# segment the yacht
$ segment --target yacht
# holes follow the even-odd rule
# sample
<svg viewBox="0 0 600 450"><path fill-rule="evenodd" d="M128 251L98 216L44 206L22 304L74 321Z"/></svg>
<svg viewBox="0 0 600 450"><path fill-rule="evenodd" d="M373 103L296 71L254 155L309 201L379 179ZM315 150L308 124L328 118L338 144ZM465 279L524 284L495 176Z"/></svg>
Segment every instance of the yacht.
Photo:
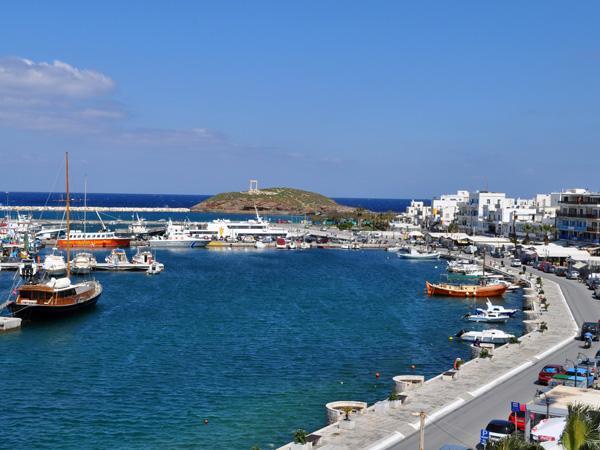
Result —
<svg viewBox="0 0 600 450"><path fill-rule="evenodd" d="M207 223L204 229L193 230L194 233L202 234L219 239L242 239L245 237L252 237L261 239L268 238L275 238L282 237L287 235L287 230L283 228L274 226L267 220L261 217L255 208L256 218L248 220L234 221L223 219L218 219Z"/></svg>
<svg viewBox="0 0 600 450"><path fill-rule="evenodd" d="M88 274L97 267L97 262L93 254L86 252L80 252L75 255L71 262L71 272L75 274Z"/></svg>
<svg viewBox="0 0 600 450"><path fill-rule="evenodd" d="M185 225L176 225L169 219L165 234L161 236L152 237L148 242L149 246L153 248L174 247L184 247L193 248L204 247L212 240L207 236L201 236L196 233L192 233Z"/></svg>
<svg viewBox="0 0 600 450"><path fill-rule="evenodd" d="M55 276L64 275L67 270L67 266L64 259L63 255L58 253L58 248L53 248L53 252L45 257L42 267L45 272L50 276Z"/></svg>

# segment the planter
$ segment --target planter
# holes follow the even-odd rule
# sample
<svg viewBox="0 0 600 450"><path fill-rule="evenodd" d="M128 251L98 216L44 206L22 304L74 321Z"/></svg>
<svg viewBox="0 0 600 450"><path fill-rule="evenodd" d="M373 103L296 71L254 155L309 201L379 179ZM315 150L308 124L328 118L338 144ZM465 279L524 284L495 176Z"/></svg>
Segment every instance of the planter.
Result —
<svg viewBox="0 0 600 450"><path fill-rule="evenodd" d="M442 373L442 380L447 381L451 381L457 378L458 378L458 371L454 370L449 370L447 371Z"/></svg>
<svg viewBox="0 0 600 450"><path fill-rule="evenodd" d="M347 430L351 430L355 428L355 421L349 420L343 419L345 420L340 420L338 423L338 428L340 429Z"/></svg>
<svg viewBox="0 0 600 450"><path fill-rule="evenodd" d="M290 446L290 450L308 450L312 449L312 443L306 442L308 443L304 444L292 443Z"/></svg>
<svg viewBox="0 0 600 450"><path fill-rule="evenodd" d="M395 389L397 393L413 390L423 385L425 381L425 377L420 375L399 375L392 378L395 383Z"/></svg>
<svg viewBox="0 0 600 450"><path fill-rule="evenodd" d="M336 422L340 421L345 418L344 408L352 408L350 415L361 414L367 407L367 403L363 402L355 401L338 401L334 402L326 403L326 407L328 424L332 424Z"/></svg>
<svg viewBox="0 0 600 450"><path fill-rule="evenodd" d="M479 358L480 354L483 349L486 349L488 354L490 357L494 355L494 350L495 348L494 344L481 343L480 346L476 346L472 344L470 346L471 350L471 354L473 358Z"/></svg>
<svg viewBox="0 0 600 450"><path fill-rule="evenodd" d="M389 406L392 409L396 409L400 408L403 402L402 398L397 400L388 400Z"/></svg>

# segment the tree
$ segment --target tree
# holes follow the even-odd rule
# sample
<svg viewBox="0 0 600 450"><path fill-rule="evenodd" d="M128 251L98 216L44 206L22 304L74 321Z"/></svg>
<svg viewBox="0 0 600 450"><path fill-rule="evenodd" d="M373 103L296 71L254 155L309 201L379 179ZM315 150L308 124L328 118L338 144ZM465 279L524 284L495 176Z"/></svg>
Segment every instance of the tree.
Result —
<svg viewBox="0 0 600 450"><path fill-rule="evenodd" d="M523 230L525 233L525 237L523 241L523 244L529 244L530 242L530 240L529 233L533 231L533 227L531 224L527 223L526 222L523 226Z"/></svg>
<svg viewBox="0 0 600 450"><path fill-rule="evenodd" d="M585 450L599 448L600 444L600 434L598 426L600 425L600 410L594 410L588 406L580 405L569 405L569 412L565 428L560 440L560 443L564 446L566 450Z"/></svg>
<svg viewBox="0 0 600 450"><path fill-rule="evenodd" d="M540 228L542 232L544 240L544 244L547 245L549 244L549 234L554 231L552 230L555 228L551 225L547 224L541 224Z"/></svg>
<svg viewBox="0 0 600 450"><path fill-rule="evenodd" d="M458 232L458 225L456 221L457 220L453 220L448 226L448 232L450 233L454 233Z"/></svg>

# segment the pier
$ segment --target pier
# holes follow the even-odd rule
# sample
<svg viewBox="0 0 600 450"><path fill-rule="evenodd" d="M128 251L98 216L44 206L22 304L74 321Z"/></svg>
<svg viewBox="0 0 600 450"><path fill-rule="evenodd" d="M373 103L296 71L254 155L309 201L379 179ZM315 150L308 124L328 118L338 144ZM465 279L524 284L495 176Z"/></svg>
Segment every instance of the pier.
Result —
<svg viewBox="0 0 600 450"><path fill-rule="evenodd" d="M418 449L420 423L417 417L424 412L426 448L439 448L446 443L460 443L470 448L477 442L479 431L492 418L505 418L510 410L510 401L526 401L532 398L536 388L533 384L538 372L545 364L564 361L566 352L575 353L580 349L573 339L578 331L577 322L586 317L599 317L600 307L589 300L584 306L580 305L573 309L578 312L577 321L569 308L581 301L580 285L571 286L566 280L556 280L546 276L544 280L544 292L549 306L546 312L537 301L533 302L531 317L535 317L533 330L521 337L518 343L504 345L493 350L493 358L476 358L463 364L458 371L449 370L402 394L403 402L399 407L391 407L388 401L381 401L350 417L355 424L350 428L340 421L313 432L313 448L330 450L355 449ZM490 264L488 268L519 277L518 272L510 268L503 268ZM548 330L544 332L538 330L542 321L546 323ZM536 281L530 272L524 279L530 283ZM292 449L291 444L283 445L280 450Z"/></svg>

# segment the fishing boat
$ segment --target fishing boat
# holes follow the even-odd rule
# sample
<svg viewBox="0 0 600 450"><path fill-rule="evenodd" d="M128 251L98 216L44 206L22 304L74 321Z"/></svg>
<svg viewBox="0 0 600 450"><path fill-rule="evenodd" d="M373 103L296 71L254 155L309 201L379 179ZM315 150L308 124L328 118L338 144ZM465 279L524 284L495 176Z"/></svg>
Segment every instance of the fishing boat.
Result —
<svg viewBox="0 0 600 450"><path fill-rule="evenodd" d="M397 252L397 256L401 258L408 259L416 259L420 260L431 259L437 259L441 256L439 252L422 252L417 250L413 248L408 249L410 250L405 251L401 251Z"/></svg>
<svg viewBox="0 0 600 450"><path fill-rule="evenodd" d="M255 248L260 249L267 247L265 246L267 245L263 242L259 240L254 243Z"/></svg>
<svg viewBox="0 0 600 450"><path fill-rule="evenodd" d="M503 295L507 288L506 286L501 284L493 285L460 285L444 283L434 284L426 281L426 291L429 296L437 295L441 296L462 297L494 297Z"/></svg>
<svg viewBox="0 0 600 450"><path fill-rule="evenodd" d="M46 282L32 280L20 286L17 291L17 298L13 301L9 302L7 306L14 316L29 320L39 320L59 318L88 309L95 305L102 292L102 287L99 282L92 280L73 284L70 279L69 245L67 245L67 252L66 277L57 279L53 278ZM68 152L65 156L66 164L66 216L67 240L69 235L70 223L69 176Z"/></svg>
<svg viewBox="0 0 600 450"><path fill-rule="evenodd" d="M280 238L282 237L276 239L276 248L279 249L287 249L287 244L285 238Z"/></svg>
<svg viewBox="0 0 600 450"><path fill-rule="evenodd" d="M163 264L158 262L159 261L152 261L149 265L147 271L146 269L146 273L149 275L156 275L160 273L164 270L164 266Z"/></svg>
<svg viewBox="0 0 600 450"><path fill-rule="evenodd" d="M97 266L97 262L93 254L86 252L78 252L74 257L71 262L71 272L74 274L78 274L82 275L91 273Z"/></svg>
<svg viewBox="0 0 600 450"><path fill-rule="evenodd" d="M50 276L59 276L64 275L67 271L67 265L64 258L62 254L58 253L58 249L54 247L52 253L46 256L42 265L42 269Z"/></svg>
<svg viewBox="0 0 600 450"><path fill-rule="evenodd" d="M493 311L488 312L483 310L478 310L474 313L465 314L464 318L469 321L473 322L494 323L506 323L510 318L510 316Z"/></svg>
<svg viewBox="0 0 600 450"><path fill-rule="evenodd" d="M307 241L302 241L300 244L300 249L310 249L311 247L310 243L306 242Z"/></svg>
<svg viewBox="0 0 600 450"><path fill-rule="evenodd" d="M516 337L501 330L495 329L487 329L489 330L477 331L471 331L461 330L456 336L462 340L468 342L475 342L497 344L504 344Z"/></svg>
<svg viewBox="0 0 600 450"><path fill-rule="evenodd" d="M476 308L476 311L482 313L489 313L494 312L511 317L515 315L518 309L513 309L505 308L500 305L496 305L492 304L488 298L486 301L486 309L482 308Z"/></svg>

